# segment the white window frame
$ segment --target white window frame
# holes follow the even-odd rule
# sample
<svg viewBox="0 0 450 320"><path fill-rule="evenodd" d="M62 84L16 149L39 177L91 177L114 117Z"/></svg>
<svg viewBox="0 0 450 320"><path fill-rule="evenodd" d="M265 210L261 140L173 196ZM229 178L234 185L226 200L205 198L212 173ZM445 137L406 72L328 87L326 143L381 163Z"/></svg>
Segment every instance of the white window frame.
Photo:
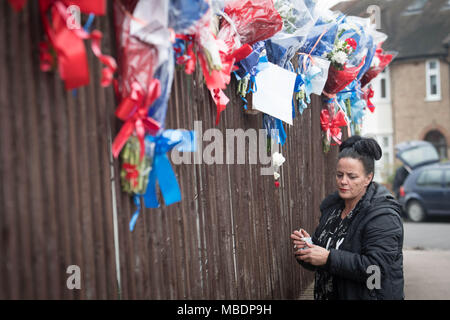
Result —
<svg viewBox="0 0 450 320"><path fill-rule="evenodd" d="M373 100L377 102L389 102L391 101L390 88L390 74L389 67L384 68L384 73L379 73L377 77L373 80L376 81L376 85L373 86L375 93L374 98ZM382 91L382 87L381 83L383 78L385 80L386 88L386 96L384 97L381 96Z"/></svg>
<svg viewBox="0 0 450 320"><path fill-rule="evenodd" d="M441 99L441 88L440 67L440 63L439 59L429 59L425 61L426 67L426 96L425 101L440 101ZM436 82L437 84L437 89L436 94L431 94L431 88L430 77L432 76L435 75L437 80ZM429 66L431 62L435 62L436 64L436 68L434 69L430 69Z"/></svg>

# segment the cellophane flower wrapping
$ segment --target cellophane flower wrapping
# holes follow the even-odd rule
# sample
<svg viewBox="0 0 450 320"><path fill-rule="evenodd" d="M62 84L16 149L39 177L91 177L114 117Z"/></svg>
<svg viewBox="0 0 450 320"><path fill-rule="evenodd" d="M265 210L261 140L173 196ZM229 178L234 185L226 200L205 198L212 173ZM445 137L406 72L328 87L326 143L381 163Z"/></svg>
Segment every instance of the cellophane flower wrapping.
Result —
<svg viewBox="0 0 450 320"><path fill-rule="evenodd" d="M278 0L273 3L283 19L283 29L265 42L265 44L269 61L289 70L293 70L292 66L287 67L290 63L290 61L304 42L310 30L314 25L318 17L315 8L316 3L314 1L294 0Z"/></svg>
<svg viewBox="0 0 450 320"><path fill-rule="evenodd" d="M321 57L325 53L332 50L337 33L338 27L337 19L339 18L339 13L335 13L329 10L321 10L317 9L316 13L319 17L314 26L310 30L305 41L298 51L298 73L301 73L302 77L305 81L310 83L309 88L307 82L304 86L303 92L299 92L304 101L303 105L310 102L309 95L312 93L319 95L321 94L328 77L328 70L330 65L329 61Z"/></svg>
<svg viewBox="0 0 450 320"><path fill-rule="evenodd" d="M398 53L396 52L384 52L380 45L376 52L371 66L364 74L361 79L361 87L365 87L369 82L385 69L389 63L393 60Z"/></svg>
<svg viewBox="0 0 450 320"><path fill-rule="evenodd" d="M207 12L210 7L209 3L204 0L170 0L169 5L169 26L173 29L175 33L183 33L201 19L203 15Z"/></svg>
<svg viewBox="0 0 450 320"><path fill-rule="evenodd" d="M338 25L339 13L335 13L328 10L323 10L325 11L321 11L318 19L315 24L308 33L306 39L298 51L302 53L318 56L322 56L333 49L338 30Z"/></svg>
<svg viewBox="0 0 450 320"><path fill-rule="evenodd" d="M313 93L317 95L321 95L326 82L328 78L328 72L330 65L330 61L324 59L319 56L312 56L312 61L308 63L306 73L302 70L303 68L301 63L301 71L304 76L307 77L311 74L311 76L308 80L311 84L310 90L307 90L309 94Z"/></svg>
<svg viewBox="0 0 450 320"><path fill-rule="evenodd" d="M361 69L364 65L368 50L367 45L368 39L365 34L363 24L366 20L356 17L347 17L339 24L338 33L333 50L327 54L327 57L331 57L335 59L330 65L328 79L324 89L324 94L330 97L335 95L356 79ZM345 51L339 51L343 48L346 48ZM342 54L342 58L337 56Z"/></svg>
<svg viewBox="0 0 450 320"><path fill-rule="evenodd" d="M359 73L357 77L358 80L361 80L362 76L366 73L371 66L376 53L376 50L382 42L383 43L387 38L387 34L380 32L375 29L375 25L371 25L365 29L368 39L367 44L368 50L365 62Z"/></svg>
<svg viewBox="0 0 450 320"><path fill-rule="evenodd" d="M366 31L370 26L370 19L352 16L346 16L339 25L338 30L338 34L337 36L339 41L344 41L344 42L348 39L353 39L356 43L356 48L354 48L348 58L348 62L349 66L358 66L361 62L366 60L368 51L370 45L371 39L367 36Z"/></svg>
<svg viewBox="0 0 450 320"><path fill-rule="evenodd" d="M171 0L169 3L168 14L169 18L168 27L173 29L175 33L183 33L194 25L207 12L210 7L209 2L202 0L196 0L192 1L182 0ZM155 77L161 82L161 95L152 105L149 111L148 115L160 123L161 127L160 132L164 129L168 103L172 86L174 74L175 64L174 52L171 46L167 51L168 60L156 70Z"/></svg>
<svg viewBox="0 0 450 320"><path fill-rule="evenodd" d="M364 31L370 26L369 19L349 16L339 20L338 29L338 33L332 51L326 53L326 57L332 62L329 71L329 78L325 87L324 94L333 95L343 89L356 78L365 64L368 57L368 53L373 43L373 38Z"/></svg>
<svg viewBox="0 0 450 320"><path fill-rule="evenodd" d="M359 66L353 67L346 67L345 65L343 70L338 70L332 65L330 65L327 81L324 88L324 94L328 96L332 96L336 94L342 90L357 77L359 71L363 65L364 59Z"/></svg>
<svg viewBox="0 0 450 320"><path fill-rule="evenodd" d="M164 64L159 67L156 71L154 77L160 81L161 87L161 94L158 99L156 99L149 109L148 115L152 118L160 123L160 133L165 127L165 122L168 105L174 76L175 63L173 50L170 48L168 53L169 57L168 61Z"/></svg>
<svg viewBox="0 0 450 320"><path fill-rule="evenodd" d="M283 25L282 18L274 6L272 0L231 0L226 3L224 10L224 17L221 22L221 26L217 37L224 40L230 52L238 48L243 44L247 44L252 45L259 41L267 39L271 37L282 29Z"/></svg>
<svg viewBox="0 0 450 320"><path fill-rule="evenodd" d="M130 35L135 37L146 43L153 45L158 49L158 60L155 69L166 62L168 58L168 50L172 45L170 41L171 33L168 27L169 21L169 3L165 0L154 0L150 1L146 0L139 0L132 13L134 18L130 21Z"/></svg>
<svg viewBox="0 0 450 320"><path fill-rule="evenodd" d="M132 91L132 83L137 82L144 91L144 104L148 97L146 90L153 79L154 70L158 62L158 51L156 46L144 42L135 37L130 35L130 30L131 18L123 10L132 11L132 6L125 6L115 0L114 5L115 19L116 41L118 48L117 54L119 63L118 78L118 88L119 101L129 96Z"/></svg>

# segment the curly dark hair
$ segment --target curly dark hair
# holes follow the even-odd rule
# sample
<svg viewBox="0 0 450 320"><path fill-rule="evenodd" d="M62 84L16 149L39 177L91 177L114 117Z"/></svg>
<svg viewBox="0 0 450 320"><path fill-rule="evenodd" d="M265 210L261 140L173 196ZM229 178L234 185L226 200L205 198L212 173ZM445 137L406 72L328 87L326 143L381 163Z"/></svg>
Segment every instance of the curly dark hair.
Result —
<svg viewBox="0 0 450 320"><path fill-rule="evenodd" d="M374 173L375 161L380 159L382 155L382 151L380 146L376 140L372 138L364 138L358 135L356 135L349 138L342 143L339 148L339 152L338 159L345 158L351 158L356 159L362 161L366 174Z"/></svg>

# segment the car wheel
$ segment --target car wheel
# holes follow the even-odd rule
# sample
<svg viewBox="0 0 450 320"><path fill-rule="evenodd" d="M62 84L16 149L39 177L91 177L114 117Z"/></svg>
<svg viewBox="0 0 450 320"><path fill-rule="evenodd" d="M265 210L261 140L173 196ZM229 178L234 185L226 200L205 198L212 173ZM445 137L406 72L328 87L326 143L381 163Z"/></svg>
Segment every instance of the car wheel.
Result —
<svg viewBox="0 0 450 320"><path fill-rule="evenodd" d="M408 202L406 210L407 215L410 220L414 222L420 222L425 220L426 219L426 215L425 211L423 207L419 202L415 200L412 200Z"/></svg>

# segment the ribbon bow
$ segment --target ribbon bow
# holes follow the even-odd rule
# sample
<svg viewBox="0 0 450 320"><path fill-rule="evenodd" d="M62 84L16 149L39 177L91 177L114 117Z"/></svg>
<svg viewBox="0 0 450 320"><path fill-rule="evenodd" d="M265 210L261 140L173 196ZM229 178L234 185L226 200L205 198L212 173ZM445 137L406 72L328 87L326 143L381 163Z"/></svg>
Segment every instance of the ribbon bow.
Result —
<svg viewBox="0 0 450 320"><path fill-rule="evenodd" d="M321 112L320 119L322 131L326 132L328 140L332 137L340 146L341 142L342 133L340 127L348 125L345 119L345 115L343 111L339 109L335 116L330 119L330 117L328 109L323 109Z"/></svg>
<svg viewBox="0 0 450 320"><path fill-rule="evenodd" d="M140 143L140 160L141 162L145 154L145 147L144 140L146 132L155 135L160 128L160 123L148 116L148 110L152 103L159 97L161 90L159 80L153 78L149 85L148 96L145 102L141 86L136 81L132 85L132 91L129 96L122 100L115 113L117 117L125 122L118 134L113 141L112 148L113 156L117 158L120 152L131 134L135 131Z"/></svg>
<svg viewBox="0 0 450 320"><path fill-rule="evenodd" d="M152 167L149 178L149 182L144 197L144 203L147 208L158 208L160 205L157 198L156 189L156 182L158 182L164 201L167 206L174 203L181 201L181 194L177 180L174 172L166 154L168 152L177 145L184 141L184 137L180 130L165 130L163 133L157 136L147 136L146 139L151 143L155 143L155 148Z"/></svg>
<svg viewBox="0 0 450 320"><path fill-rule="evenodd" d="M94 53L105 66L102 72L102 78L101 82L102 86L108 86L112 81L113 74L117 68L116 60L110 56L102 55L100 42L102 37L102 32L95 30L89 34L78 25L73 16L69 15L66 7L73 4L78 6L81 12L101 15L105 15L106 1L93 1L81 0L77 1L61 0L57 1L53 0L39 0L41 17L48 40L55 49L57 56L59 73L64 82L67 90L73 89L89 84L89 71L85 47L83 40L87 39L91 39L91 48ZM49 70L49 45L41 45L41 68L44 72ZM46 12L51 11L52 21L50 22Z"/></svg>

